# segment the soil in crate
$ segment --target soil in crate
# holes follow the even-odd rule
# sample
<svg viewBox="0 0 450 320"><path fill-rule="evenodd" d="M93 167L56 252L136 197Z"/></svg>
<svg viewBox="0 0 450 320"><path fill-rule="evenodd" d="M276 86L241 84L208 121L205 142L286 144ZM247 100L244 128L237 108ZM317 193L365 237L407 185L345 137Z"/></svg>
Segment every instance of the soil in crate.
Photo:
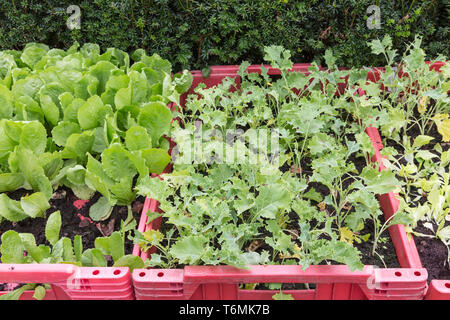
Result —
<svg viewBox="0 0 450 320"><path fill-rule="evenodd" d="M448 260L449 256L448 248L446 246L443 242L435 237L424 237L414 236L415 243L417 248L422 265L428 272L428 281L435 279L447 280L450 279L450 264ZM434 150L435 144L440 144L443 152L450 150L450 142L443 142L442 137L437 130L436 126L431 122L426 123L426 130L428 130L425 134L434 138L430 143L421 147L422 150L426 150L439 156L440 155ZM419 221L414 231L428 235L434 235L434 233L429 229L423 226L423 222ZM416 124L407 131L407 135L414 140L417 136L422 134ZM400 156L404 152L403 148L392 140L387 140L386 146L395 148L399 152ZM407 164L406 160L397 156L396 157L403 166ZM418 200L418 204L422 205L426 203L426 198L423 197ZM411 188L411 192L418 193L418 189L413 186ZM439 161L439 157L431 159L435 162ZM450 221L446 221L445 226L450 225ZM417 111L415 111L415 116L418 117ZM400 175L398 179L403 179ZM418 165L417 161L415 164ZM448 173L448 168L446 170Z"/></svg>
<svg viewBox="0 0 450 320"><path fill-rule="evenodd" d="M446 280L450 280L450 266L448 260L448 250L445 244L440 240L436 238L421 237L415 236L414 239L423 267L427 269L428 273L428 281L435 279ZM432 235L432 231L422 225L420 221L415 231L425 234ZM448 221L446 225L450 225Z"/></svg>
<svg viewBox="0 0 450 320"><path fill-rule="evenodd" d="M367 219L364 224L364 228L357 233L362 236L369 234L371 235L367 241L355 242L353 244L361 253L361 262L366 265L374 265L383 268L399 268L400 265L397 259L395 248L387 230L382 235L378 244L377 245L376 254L372 255L372 249L374 238L374 231L373 220ZM309 184L312 187L325 198L329 193L329 188L319 183L314 182ZM350 159L355 165L359 173L366 166L365 158L352 156ZM301 164L303 173L312 173L309 163L305 162ZM329 214L335 211L331 206L325 205L322 209ZM285 173L287 170L296 171L285 164L281 169ZM385 221L384 216L380 215L378 218L381 226ZM352 181L348 180L344 182L344 188L348 187ZM295 213L292 213L291 220L295 221ZM337 264L337 263L329 261L328 264ZM313 202L314 204L320 207L320 204ZM337 228L337 224L332 227Z"/></svg>
<svg viewBox="0 0 450 320"><path fill-rule="evenodd" d="M50 202L51 207L46 211L46 217L51 213L59 210L61 214L61 220L62 222L60 234L61 237L66 237L73 240L74 236L78 235L82 236L83 249L94 248L94 242L97 237L108 236L114 231L119 230L121 222L127 218L128 212L126 206L115 206L109 218L98 223L89 221L89 208L99 199L101 195L97 193L79 209L74 206L74 202L78 199L69 188L62 187L55 191ZM36 219L26 219L16 223L4 221L0 224L0 237L5 232L9 230L13 230L19 233L30 233L34 235L37 245L42 244L49 245L45 237L46 218L34 218ZM144 197L139 197L132 203L132 213L138 224L144 201ZM18 190L7 194L13 199L18 200L28 192L25 190ZM132 241L125 239L125 253L131 253L133 248ZM79 214L86 219L81 219L78 214ZM114 262L108 261L109 265Z"/></svg>

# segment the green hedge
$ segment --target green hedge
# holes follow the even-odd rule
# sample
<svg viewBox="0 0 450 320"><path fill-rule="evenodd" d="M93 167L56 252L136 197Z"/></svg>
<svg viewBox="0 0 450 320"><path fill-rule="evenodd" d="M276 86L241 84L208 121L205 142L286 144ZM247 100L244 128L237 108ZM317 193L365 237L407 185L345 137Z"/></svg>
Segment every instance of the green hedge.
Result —
<svg viewBox="0 0 450 320"><path fill-rule="evenodd" d="M22 49L27 42L43 42L53 47L68 48L75 40L82 44L86 42L97 42L102 48L113 47L128 51L143 48L150 52L156 52L171 61L177 71L182 68L193 69L215 64L236 64L243 60L258 63L262 62L263 46L274 44L281 45L290 50L294 61L301 62L319 61L327 48L332 48L340 66L382 65L381 58L371 55L366 42L375 38L380 38L386 33L391 35L395 48L401 52L417 33L423 37L423 47L430 58L441 54L449 54L449 32L448 19L450 0L417 0L413 1L393 0L378 1L342 0L311 0L305 1L283 0L216 0L204 1L182 0L69 0L7 0L0 3L0 49ZM70 5L78 5L81 9L81 29L70 31L66 26L67 15L66 8ZM379 5L381 9L381 29L368 29L366 9L373 4Z"/></svg>

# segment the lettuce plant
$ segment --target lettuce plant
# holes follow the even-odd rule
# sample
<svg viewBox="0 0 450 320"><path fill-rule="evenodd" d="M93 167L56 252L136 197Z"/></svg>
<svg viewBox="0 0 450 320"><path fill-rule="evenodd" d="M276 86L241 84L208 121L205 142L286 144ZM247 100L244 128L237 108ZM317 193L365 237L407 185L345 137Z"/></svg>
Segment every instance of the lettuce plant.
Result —
<svg viewBox="0 0 450 320"><path fill-rule="evenodd" d="M135 180L153 173L160 173L169 162L168 141L164 138L169 132L172 115L166 104L171 102L178 103L180 94L189 88L192 78L187 71L172 77L170 63L156 54L149 56L142 50L138 50L130 57L126 52L112 48L101 54L98 44L86 44L79 49L77 42L67 50L51 49L42 44L30 43L21 51L0 51L1 74L0 79L0 148L0 218L16 222L29 217L43 217L54 189L63 186L70 187L80 199L89 199L96 190L103 196L90 212L93 220L103 220L108 217L114 205L130 205L136 194L134 188ZM16 201L10 198L7 193L18 189L30 190L29 194Z"/></svg>

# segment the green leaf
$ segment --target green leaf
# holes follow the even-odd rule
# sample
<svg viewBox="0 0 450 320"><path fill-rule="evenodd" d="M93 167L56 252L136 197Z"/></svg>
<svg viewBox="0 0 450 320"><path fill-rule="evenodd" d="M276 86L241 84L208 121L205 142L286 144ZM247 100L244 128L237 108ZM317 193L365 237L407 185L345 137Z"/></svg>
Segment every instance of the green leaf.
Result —
<svg viewBox="0 0 450 320"><path fill-rule="evenodd" d="M334 150L336 145L336 143L333 137L321 132L322 133L315 134L311 139L309 142L308 146L310 150L311 154L316 155L321 153L325 151L330 152Z"/></svg>
<svg viewBox="0 0 450 320"><path fill-rule="evenodd" d="M153 148L151 149L142 150L142 156L145 160L145 162L150 172L150 173L154 173L159 174L164 170L169 163L171 159L171 158L167 151L162 149Z"/></svg>
<svg viewBox="0 0 450 320"><path fill-rule="evenodd" d="M74 240L74 245L73 243L75 257L77 262L80 262L81 260L83 249L82 237L79 235L75 235Z"/></svg>
<svg viewBox="0 0 450 320"><path fill-rule="evenodd" d="M446 167L450 162L450 150L449 150L442 152L441 157L441 165L442 167Z"/></svg>
<svg viewBox="0 0 450 320"><path fill-rule="evenodd" d="M0 127L0 158L2 158L7 155L14 150L14 148L16 144L13 139L9 138L7 134L5 134L5 130L1 124Z"/></svg>
<svg viewBox="0 0 450 320"><path fill-rule="evenodd" d="M337 59L333 56L333 53L331 48L328 48L325 52L324 58L327 66L330 69L334 68Z"/></svg>
<svg viewBox="0 0 450 320"><path fill-rule="evenodd" d="M41 94L40 98L40 102L42 110L44 114L45 118L51 126L55 126L57 125L60 118L60 111L57 105L55 104L50 96Z"/></svg>
<svg viewBox="0 0 450 320"><path fill-rule="evenodd" d="M50 48L46 45L38 43L30 43L28 44L27 44L21 55L20 59L26 64L30 67L32 68L46 55Z"/></svg>
<svg viewBox="0 0 450 320"><path fill-rule="evenodd" d="M88 99L86 103L81 106L78 110L78 121L82 129L87 130L103 126L107 114L111 112L110 108L104 105L100 97L98 96L93 96Z"/></svg>
<svg viewBox="0 0 450 320"><path fill-rule="evenodd" d="M195 264L199 262L202 256L205 251L205 247L208 241L206 237L202 235L198 235L194 236L188 236L180 239L171 247L169 252L174 258L178 259L180 264Z"/></svg>
<svg viewBox="0 0 450 320"><path fill-rule="evenodd" d="M16 222L18 222L25 219L29 217L22 209L22 208L19 201L13 200L8 197L5 193L1 193L3 194L0 194L0 217L2 217L9 221Z"/></svg>
<svg viewBox="0 0 450 320"><path fill-rule="evenodd" d="M338 262L346 264L349 267L350 271L358 270L362 270L364 266L360 260L360 251L350 244L346 242L340 241L331 241L327 243L328 249L331 249L332 255L332 259Z"/></svg>
<svg viewBox="0 0 450 320"><path fill-rule="evenodd" d="M47 143L47 133L45 127L41 123L36 121L32 121L24 126L20 138L20 145L24 147L33 151L37 155L41 154L45 151Z"/></svg>
<svg viewBox="0 0 450 320"><path fill-rule="evenodd" d="M47 240L50 244L55 245L57 241L58 243L61 224L61 215L59 211L55 211L48 217L45 230L45 235Z"/></svg>
<svg viewBox="0 0 450 320"><path fill-rule="evenodd" d="M139 115L138 120L139 125L146 128L151 138L152 143L153 147L158 147L160 137L164 134L168 134L172 118L172 114L168 107L164 103L160 102L152 102L142 106L142 109Z"/></svg>
<svg viewBox="0 0 450 320"><path fill-rule="evenodd" d="M94 248L95 249L87 249L87 250L83 252L81 260L83 266L92 267L107 267L107 262L102 252L98 249Z"/></svg>
<svg viewBox="0 0 450 320"><path fill-rule="evenodd" d="M422 146L427 144L432 140L435 138L430 136L424 135L418 135L414 141L412 148L414 149L422 147Z"/></svg>
<svg viewBox="0 0 450 320"><path fill-rule="evenodd" d="M33 298L37 300L43 300L45 297L46 293L46 289L42 286L38 285L34 290Z"/></svg>
<svg viewBox="0 0 450 320"><path fill-rule="evenodd" d="M95 221L103 221L107 219L111 214L114 207L110 204L108 199L104 197L101 197L95 204L90 207L89 214L90 218Z"/></svg>
<svg viewBox="0 0 450 320"><path fill-rule="evenodd" d="M21 174L17 173L1 173L0 176L0 192L3 192L14 191L18 189L24 184L25 180L23 176Z"/></svg>
<svg viewBox="0 0 450 320"><path fill-rule="evenodd" d="M68 168L66 173L66 177L69 181L69 182L73 184L78 185L84 184L85 180L86 169L83 166L79 165L75 165L75 166Z"/></svg>
<svg viewBox="0 0 450 320"><path fill-rule="evenodd" d="M69 121L61 121L52 130L52 138L55 143L60 146L65 146L67 140L72 134L76 133L80 134L81 132L80 126L77 123Z"/></svg>
<svg viewBox="0 0 450 320"><path fill-rule="evenodd" d="M429 160L439 157L435 154L434 154L427 150L418 150L416 154L416 158L419 158L425 160Z"/></svg>
<svg viewBox="0 0 450 320"><path fill-rule="evenodd" d="M87 153L91 151L95 140L95 133L92 131L85 131L80 134L76 133L70 135L66 142L65 148L62 152L62 157L68 159L80 159L83 163L87 157Z"/></svg>
<svg viewBox="0 0 450 320"><path fill-rule="evenodd" d="M292 296L291 294L285 294L280 291L279 293L273 295L272 298L274 300L295 300Z"/></svg>
<svg viewBox="0 0 450 320"><path fill-rule="evenodd" d="M61 238L63 250L63 254L62 257L64 262L74 262L74 253L73 249L72 242L69 238L65 237Z"/></svg>
<svg viewBox="0 0 450 320"><path fill-rule="evenodd" d="M390 171L386 170L379 171L376 169L365 167L360 175L363 178L366 185L365 189L376 194L382 194L387 193L394 190L400 183L396 178L394 173Z"/></svg>
<svg viewBox="0 0 450 320"><path fill-rule="evenodd" d="M21 238L17 232L12 230L9 230L2 234L1 239L1 244L0 248L1 256L1 262L7 264L24 263L25 258L24 257L24 249Z"/></svg>
<svg viewBox="0 0 450 320"><path fill-rule="evenodd" d="M137 187L138 194L154 199L161 201L165 200L168 195L167 183L157 178L153 178L148 176L146 176L139 180Z"/></svg>
<svg viewBox="0 0 450 320"><path fill-rule="evenodd" d="M27 215L33 218L40 217L44 217L46 210L50 208L49 200L46 195L41 192L36 192L32 194L21 198L20 203L22 208Z"/></svg>
<svg viewBox="0 0 450 320"><path fill-rule="evenodd" d="M260 188L259 193L256 199L256 207L257 215L263 217L263 218L274 219L277 217L277 212L282 209L285 210L289 208L290 200L290 196L288 192L284 188L284 187L278 184L273 184Z"/></svg>
<svg viewBox="0 0 450 320"><path fill-rule="evenodd" d="M29 233L20 233L19 236L21 237L24 248L29 256L31 256L34 261L40 264L42 260L49 257L50 256L46 253L46 249L42 248L46 246L42 245L38 247L35 240L34 235ZM49 249L50 251L50 247L45 247Z"/></svg>
<svg viewBox="0 0 450 320"><path fill-rule="evenodd" d="M265 54L264 59L265 60L269 62L272 66L272 67L277 68L283 70L288 70L292 68L293 64L291 60L290 59L291 55L289 50L285 50L282 46L278 46L272 45L273 46L265 47L264 50Z"/></svg>
<svg viewBox="0 0 450 320"><path fill-rule="evenodd" d="M5 86L1 84L0 85L0 107L1 105L0 112L0 119L11 119L13 112L13 96L10 90Z"/></svg>
<svg viewBox="0 0 450 320"><path fill-rule="evenodd" d="M356 211L349 213L345 219L345 223L348 227L348 228L354 232L357 232L361 230L364 226L364 221L365 219L369 219L371 217L371 213L370 209L363 205L356 205L355 210Z"/></svg>
<svg viewBox="0 0 450 320"><path fill-rule="evenodd" d="M406 115L406 111L401 108L391 108L388 113L389 115L389 122L383 125L382 126L382 133L387 136L390 136L393 132L398 131L408 124L408 121Z"/></svg>
<svg viewBox="0 0 450 320"><path fill-rule="evenodd" d="M125 253L124 248L124 241L120 233L121 232L116 231L114 232L113 232L109 238L110 246L110 253L112 257L115 262L119 261L119 259L123 257Z"/></svg>
<svg viewBox="0 0 450 320"><path fill-rule="evenodd" d="M316 191L314 187L312 187L309 191L303 194L303 198L305 198L313 200L317 202L321 202L323 199L322 195L318 192Z"/></svg>
<svg viewBox="0 0 450 320"><path fill-rule="evenodd" d="M137 193L132 190L133 179L130 175L130 177L122 177L119 182L116 183L110 187L110 190L116 200L118 205L130 205L135 198L136 194Z"/></svg>
<svg viewBox="0 0 450 320"><path fill-rule="evenodd" d="M148 216L147 223L147 224L150 223L157 218L162 216L162 213L157 212L153 212L149 210L146 212L147 218Z"/></svg>
<svg viewBox="0 0 450 320"><path fill-rule="evenodd" d="M109 144L106 127L98 127L94 129L95 135L95 139L92 147L92 151L95 153L102 154L105 149L109 147Z"/></svg>
<svg viewBox="0 0 450 320"><path fill-rule="evenodd" d="M450 226L447 226L437 231L436 235L445 243L449 243L448 242L450 239Z"/></svg>
<svg viewBox="0 0 450 320"><path fill-rule="evenodd" d="M52 186L43 169L39 164L39 160L36 156L31 150L22 148L21 147L17 149L17 159L20 172L23 174L26 180L34 190L43 192L49 200L53 192Z"/></svg>
<svg viewBox="0 0 450 320"><path fill-rule="evenodd" d="M89 74L97 78L98 80L98 89L97 94L100 95L105 91L106 84L108 81L113 70L118 68L111 63L112 62L106 61L100 61L97 63L89 69Z"/></svg>
<svg viewBox="0 0 450 320"><path fill-rule="evenodd" d="M128 74L130 80L128 87L120 88L115 95L114 100L117 109L122 109L131 106L139 106L144 102L148 101L147 97L148 85L147 80L145 74L132 70Z"/></svg>
<svg viewBox="0 0 450 320"><path fill-rule="evenodd" d="M392 40L390 36L391 35L386 34L381 42L379 39L373 40L370 42L369 43L370 48L371 46L372 53L376 54L380 54L384 52L392 47Z"/></svg>
<svg viewBox="0 0 450 320"><path fill-rule="evenodd" d="M26 291L32 289L32 284L26 284L26 285L0 296L0 300L19 300L22 294Z"/></svg>
<svg viewBox="0 0 450 320"><path fill-rule="evenodd" d="M140 257L129 254L123 256L117 260L115 260L113 267L129 267L131 273L135 269L139 269L144 268L144 263L142 259Z"/></svg>
<svg viewBox="0 0 450 320"><path fill-rule="evenodd" d="M57 176L64 164L64 162L61 158L61 154L58 152L52 152L54 153L46 152L48 153L44 153L39 156L39 162L42 167L44 171L45 177L46 175L49 179L53 179Z"/></svg>
<svg viewBox="0 0 450 320"><path fill-rule="evenodd" d="M145 128L140 126L135 126L129 129L128 129L126 133L125 142L127 149L131 151L151 148L152 145L151 140Z"/></svg>
<svg viewBox="0 0 450 320"><path fill-rule="evenodd" d="M129 151L125 150L120 144L113 144L112 146L104 151L102 155L102 161L103 167L108 176L118 181L123 177L133 177L137 174L137 170L134 164L129 155Z"/></svg>
<svg viewBox="0 0 450 320"><path fill-rule="evenodd" d="M366 154L370 156L374 154L374 148L372 142L370 138L365 132L363 132L355 134L355 138L357 142L361 147L361 150Z"/></svg>
<svg viewBox="0 0 450 320"><path fill-rule="evenodd" d="M400 211L395 213L392 219L388 224L388 226L397 225L397 224L404 225L408 225L412 223L413 221L412 219L407 212L403 211Z"/></svg>
<svg viewBox="0 0 450 320"><path fill-rule="evenodd" d="M111 197L109 189L115 183L106 173L103 168L101 163L90 155L88 153L88 159L86 175L86 182L88 186L95 190L96 190L111 201L110 197Z"/></svg>
<svg viewBox="0 0 450 320"><path fill-rule="evenodd" d="M193 77L191 73L187 70L183 70L183 72L182 73L178 73L174 75L172 80L177 92L180 94L182 94L188 91L191 86L193 81Z"/></svg>

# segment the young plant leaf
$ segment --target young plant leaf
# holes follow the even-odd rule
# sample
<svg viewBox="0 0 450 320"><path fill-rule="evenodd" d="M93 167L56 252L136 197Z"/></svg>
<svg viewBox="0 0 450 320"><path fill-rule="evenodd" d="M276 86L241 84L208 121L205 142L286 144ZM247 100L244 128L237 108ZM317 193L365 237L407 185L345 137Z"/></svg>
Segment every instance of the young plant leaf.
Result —
<svg viewBox="0 0 450 320"><path fill-rule="evenodd" d="M33 218L40 217L44 217L46 210L50 208L50 205L47 197L41 192L36 192L32 194L21 198L20 203L23 210L27 215Z"/></svg>
<svg viewBox="0 0 450 320"><path fill-rule="evenodd" d="M45 230L45 235L47 240L51 245L55 245L58 241L59 239L59 235L62 222L61 221L61 215L59 211L55 211L57 212L54 212L48 217Z"/></svg>
<svg viewBox="0 0 450 320"><path fill-rule="evenodd" d="M142 109L139 115L138 120L139 125L147 129L148 133L150 136L153 147L158 147L160 138L163 134L167 134L169 131L170 125L172 118L172 114L168 107L164 103L160 102L152 102L142 106Z"/></svg>
<svg viewBox="0 0 450 320"><path fill-rule="evenodd" d="M111 215L113 208L109 201L106 197L102 197L97 200L97 202L90 207L89 214L90 218L95 221L103 221L107 219Z"/></svg>
<svg viewBox="0 0 450 320"><path fill-rule="evenodd" d="M7 264L24 263L25 258L24 255L24 249L21 238L17 232L12 230L9 230L2 234L1 239L1 244L0 248L1 256L1 262Z"/></svg>
<svg viewBox="0 0 450 320"><path fill-rule="evenodd" d="M129 254L123 256L116 260L113 266L114 267L129 267L131 273L135 269L137 269L144 268L144 264L143 260L139 257L134 255Z"/></svg>

